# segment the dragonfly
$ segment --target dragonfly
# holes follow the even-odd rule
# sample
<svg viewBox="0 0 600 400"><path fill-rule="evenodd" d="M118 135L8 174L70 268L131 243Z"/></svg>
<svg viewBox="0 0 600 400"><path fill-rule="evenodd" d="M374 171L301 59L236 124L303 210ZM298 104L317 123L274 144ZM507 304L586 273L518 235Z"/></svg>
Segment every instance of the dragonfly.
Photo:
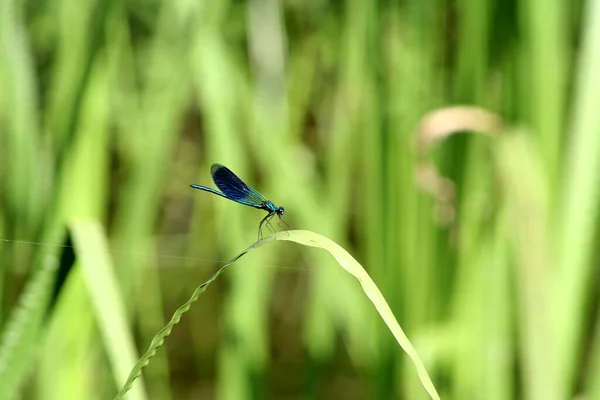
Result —
<svg viewBox="0 0 600 400"><path fill-rule="evenodd" d="M211 175L214 182L220 191L206 186L195 184L189 185L193 188L205 191L220 196L238 203L259 209L265 210L268 214L261 220L258 230L258 237L262 239L262 228L265 224L270 231L274 232L270 223L271 219L276 215L285 223L281 218L285 214L285 209L281 206L277 206L271 201L264 197L260 192L248 185L243 181L228 168L220 164L213 164L211 167Z"/></svg>

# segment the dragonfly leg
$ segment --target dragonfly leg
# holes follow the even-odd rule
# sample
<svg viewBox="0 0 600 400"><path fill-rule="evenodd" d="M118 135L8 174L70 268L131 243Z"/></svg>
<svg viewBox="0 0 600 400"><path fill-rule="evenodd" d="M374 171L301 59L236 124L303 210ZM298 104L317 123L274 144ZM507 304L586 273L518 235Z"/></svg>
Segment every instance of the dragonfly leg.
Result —
<svg viewBox="0 0 600 400"><path fill-rule="evenodd" d="M266 218L266 217L262 219L259 225L258 232L258 240L261 240L262 238L262 226Z"/></svg>
<svg viewBox="0 0 600 400"><path fill-rule="evenodd" d="M274 213L270 213L262 219L259 225L258 232L258 240L260 240L263 238L262 231L263 224L267 223L268 225L269 223L269 219L272 218L273 214ZM269 227L269 225L266 226Z"/></svg>
<svg viewBox="0 0 600 400"><path fill-rule="evenodd" d="M280 216L279 218L278 225L282 224L281 223L282 221L284 225L289 229L291 229L291 226L290 228L289 224L286 223L285 220L283 220Z"/></svg>
<svg viewBox="0 0 600 400"><path fill-rule="evenodd" d="M267 219L265 223L270 232L273 234L276 232L271 223L270 222L273 217L271 215L271 218Z"/></svg>
<svg viewBox="0 0 600 400"><path fill-rule="evenodd" d="M280 217L282 216L279 216L278 221L278 226L281 227L281 222L288 228L282 230L287 233L288 237L289 235L288 229L289 230L292 228Z"/></svg>

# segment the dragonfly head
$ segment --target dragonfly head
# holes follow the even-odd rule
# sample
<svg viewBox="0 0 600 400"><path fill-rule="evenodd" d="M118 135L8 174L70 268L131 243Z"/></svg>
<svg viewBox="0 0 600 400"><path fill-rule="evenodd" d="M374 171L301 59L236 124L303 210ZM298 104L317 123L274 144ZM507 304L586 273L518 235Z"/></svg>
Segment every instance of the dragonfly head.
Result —
<svg viewBox="0 0 600 400"><path fill-rule="evenodd" d="M276 213L278 216L282 216L285 212L285 211L284 207L280 206L276 211Z"/></svg>

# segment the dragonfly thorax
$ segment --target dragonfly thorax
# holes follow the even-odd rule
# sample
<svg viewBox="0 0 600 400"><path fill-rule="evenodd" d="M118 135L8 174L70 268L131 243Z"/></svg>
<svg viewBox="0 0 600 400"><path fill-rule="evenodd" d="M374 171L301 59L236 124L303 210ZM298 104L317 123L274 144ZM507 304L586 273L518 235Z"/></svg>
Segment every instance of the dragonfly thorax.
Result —
<svg viewBox="0 0 600 400"><path fill-rule="evenodd" d="M262 208L269 212L270 213L278 213L278 208L274 203L270 201L267 201L262 204Z"/></svg>
<svg viewBox="0 0 600 400"><path fill-rule="evenodd" d="M284 207L277 207L273 202L269 201L264 203L263 204L263 208L269 212L271 214L277 214L278 216L282 216L285 212L285 211Z"/></svg>

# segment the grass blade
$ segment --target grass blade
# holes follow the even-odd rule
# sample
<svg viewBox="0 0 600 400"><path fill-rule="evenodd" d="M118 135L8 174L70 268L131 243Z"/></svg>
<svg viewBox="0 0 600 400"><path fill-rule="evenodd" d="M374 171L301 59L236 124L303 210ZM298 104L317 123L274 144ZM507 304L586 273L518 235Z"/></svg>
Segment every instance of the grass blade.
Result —
<svg viewBox="0 0 600 400"><path fill-rule="evenodd" d="M120 385L127 376L129 367L137 357L133 338L129 330L125 305L120 293L112 262L109 256L107 238L100 223L94 220L81 220L71 224L71 231L75 245L76 253L81 262L84 277L90 297L91 302L98 320L98 326L103 336L116 384ZM143 386L139 386L134 392L132 398L141 400L147 398Z"/></svg>
<svg viewBox="0 0 600 400"><path fill-rule="evenodd" d="M193 303L197 301L200 295L206 291L207 287L211 284L231 265L250 251L255 249L270 241L274 240L274 237L269 237L257 242L256 242L231 260L222 267L212 276L205 282L196 288L189 300L176 310L168 324L155 335L148 349L144 354L137 362L131 371L127 380L114 400L125 398L125 394L130 390L134 381L140 376L143 369L149 362L151 358L155 355L158 348L162 346L166 337L168 337L176 324L178 324L182 317L190 308Z"/></svg>
<svg viewBox="0 0 600 400"><path fill-rule="evenodd" d="M23 291L18 304L14 309L0 337L0 400L13 399L23 383L27 374L33 366L34 362L32 361L36 354L36 347L40 339L40 331L49 306L56 274L59 264L60 247L48 247L39 253L39 265Z"/></svg>
<svg viewBox="0 0 600 400"><path fill-rule="evenodd" d="M389 306L373 281L365 270L348 252L331 240L325 237L310 231L300 230L295 231L281 232L274 235L277 240L282 240L293 241L297 243L312 247L317 247L326 250L334 257L341 267L357 279L360 283L364 292L370 300L399 344L412 360L416 368L421 383L432 399L439 399L439 396L427 372L421 359L398 323Z"/></svg>
<svg viewBox="0 0 600 400"><path fill-rule="evenodd" d="M561 317L559 321L558 356L561 361L563 387L559 389L559 396L564 397L572 390L577 373L577 362L583 343L582 336L588 298L591 294L588 283L593 273L593 259L597 246L594 241L600 196L600 181L598 173L600 166L600 82L600 1L589 1L586 6L588 11L584 12L585 20L581 55L579 61L578 77L575 87L575 105L571 131L569 137L571 141L564 180L562 209L559 218L558 238L556 242L558 246L559 292L556 306Z"/></svg>
<svg viewBox="0 0 600 400"><path fill-rule="evenodd" d="M390 308L377 287L365 270L352 256L341 247L329 239L325 237L309 231L298 230L281 232L254 243L223 266L208 280L196 288L189 300L176 310L169 323L155 335L147 351L137 362L131 372L126 382L115 399L123 399L137 377L141 375L142 369L146 366L183 315L207 288L211 284L231 265L246 254L268 242L275 240L291 241L311 247L317 247L328 251L342 267L359 281L364 291L402 348L409 356L413 362L423 386L432 399L439 400L440 398L420 358L395 318Z"/></svg>

